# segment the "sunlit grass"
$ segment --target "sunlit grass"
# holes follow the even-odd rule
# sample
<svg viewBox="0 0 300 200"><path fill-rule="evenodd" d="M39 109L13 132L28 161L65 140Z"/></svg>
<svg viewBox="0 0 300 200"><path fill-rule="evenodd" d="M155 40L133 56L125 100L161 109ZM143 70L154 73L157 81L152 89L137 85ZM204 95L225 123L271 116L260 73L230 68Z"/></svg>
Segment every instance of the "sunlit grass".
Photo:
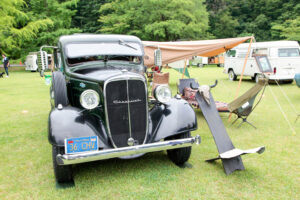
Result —
<svg viewBox="0 0 300 200"><path fill-rule="evenodd" d="M210 132L201 111L196 111L199 129L192 134L200 134L203 142L198 146L194 147L189 162L193 167L183 169L176 166L167 158L166 153L162 152L148 154L138 159L130 160L113 159L109 160L82 164L74 166L75 182L76 187L65 189L56 189L52 166L51 147L47 138L47 120L50 109L49 96L49 86L45 86L45 82L37 73L25 72L11 72L11 76L7 78L0 78L0 199L300 199L300 181L300 120L294 125L296 115L287 102L276 85L270 85L276 94L288 118L296 131L296 135L293 134L283 117L270 92L270 88L267 88L262 101L248 119L258 127L257 131L245 123L240 129L236 125L231 126L226 113L220 114L228 132L236 147L245 149L265 145L267 150L263 154L243 156L243 160L246 170L235 172L230 176L226 176L220 161L213 164L206 163L205 160L217 156L217 150ZM233 100L238 82L230 82L222 72L224 68L210 67L189 69L192 77L197 79L200 84L212 84L216 78L219 82L218 86L212 90L215 99L220 101L229 102ZM294 83L282 85L283 89L300 112L300 90ZM170 84L174 95L176 92L176 82L182 75L171 69L167 69L171 74ZM245 79L241 85L240 95L255 84L249 79Z"/></svg>

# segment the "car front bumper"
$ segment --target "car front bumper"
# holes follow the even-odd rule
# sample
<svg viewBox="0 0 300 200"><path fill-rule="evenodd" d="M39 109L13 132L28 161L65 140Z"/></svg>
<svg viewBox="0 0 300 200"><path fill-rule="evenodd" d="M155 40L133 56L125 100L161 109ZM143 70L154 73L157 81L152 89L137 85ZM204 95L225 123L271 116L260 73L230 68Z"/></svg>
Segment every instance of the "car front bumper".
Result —
<svg viewBox="0 0 300 200"><path fill-rule="evenodd" d="M112 149L89 152L74 154L63 154L65 155L58 154L56 158L59 165L66 165L82 163L113 158L123 157L124 156L129 156L137 154L166 150L180 148L187 147L191 146L195 144L200 144L201 140L200 136L198 134L197 136L190 138L174 140L159 142L141 145L125 147Z"/></svg>

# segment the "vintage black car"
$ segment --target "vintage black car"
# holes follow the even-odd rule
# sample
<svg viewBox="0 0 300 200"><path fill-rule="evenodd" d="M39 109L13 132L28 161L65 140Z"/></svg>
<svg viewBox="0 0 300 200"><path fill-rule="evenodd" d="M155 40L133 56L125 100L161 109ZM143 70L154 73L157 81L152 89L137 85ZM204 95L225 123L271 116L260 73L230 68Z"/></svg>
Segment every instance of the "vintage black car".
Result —
<svg viewBox="0 0 300 200"><path fill-rule="evenodd" d="M172 98L170 89L163 85L156 88L154 92L155 100L148 97L147 81L145 75L146 68L143 64L144 50L141 40L134 36L77 34L73 35L60 37L57 48L53 46L56 71L52 73L52 84L50 89L51 103L51 111L49 115L48 139L52 146L53 164L55 177L58 182L67 182L72 180L72 164L94 161L112 158L122 158L126 159L135 158L149 152L167 150L168 157L177 165L183 164L189 159L192 145L201 141L199 136L191 137L190 131L197 130L197 119L192 107L178 95Z"/></svg>

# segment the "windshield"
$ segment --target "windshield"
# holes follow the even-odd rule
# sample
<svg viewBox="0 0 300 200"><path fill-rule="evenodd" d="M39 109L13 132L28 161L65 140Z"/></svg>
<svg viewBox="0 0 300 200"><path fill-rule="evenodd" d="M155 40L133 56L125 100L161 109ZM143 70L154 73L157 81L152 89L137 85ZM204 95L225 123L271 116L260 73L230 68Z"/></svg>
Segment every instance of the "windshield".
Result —
<svg viewBox="0 0 300 200"><path fill-rule="evenodd" d="M65 49L67 57L70 58L75 58L89 56L110 55L134 56L138 56L139 57L143 55L143 52L141 48L140 44L131 42L124 43L126 42L120 41L122 42L117 42L111 43L113 42L92 43L75 43L67 44Z"/></svg>
<svg viewBox="0 0 300 200"><path fill-rule="evenodd" d="M126 62L129 64L141 64L142 60L143 51L141 50L141 46L137 43L120 41L120 42L111 43L105 42L107 43L75 43L67 44L65 50L67 58L67 62L70 67L72 67L92 62L102 62L106 65L108 61L122 62Z"/></svg>

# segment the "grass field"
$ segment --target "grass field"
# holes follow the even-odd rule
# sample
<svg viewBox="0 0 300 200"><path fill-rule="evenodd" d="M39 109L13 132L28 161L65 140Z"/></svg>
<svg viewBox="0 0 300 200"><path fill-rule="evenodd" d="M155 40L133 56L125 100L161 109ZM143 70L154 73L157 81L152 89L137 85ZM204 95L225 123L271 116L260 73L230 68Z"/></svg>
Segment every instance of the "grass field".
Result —
<svg viewBox="0 0 300 200"><path fill-rule="evenodd" d="M300 120L294 125L296 115L287 102L276 85L270 86L277 96L285 112L295 129L296 133L291 132L270 92L270 88L267 88L261 103L248 119L258 127L257 131L246 124L237 129L237 125L231 126L228 120L228 114L220 114L235 147L245 149L266 145L266 150L263 154L242 156L246 171L235 171L232 175L226 176L220 161L213 164L206 163L205 160L217 156L217 150L211 134L205 121L200 111L196 111L198 119L198 130L193 132L193 135L198 134L202 137L202 144L194 147L189 162L193 168L179 168L168 159L165 152L150 153L140 158L132 160L121 160L117 159L74 165L75 187L60 190L56 186L52 168L51 147L47 139L47 120L50 109L49 96L49 88L37 73L25 72L11 72L10 78L0 78L0 199L300 199ZM212 90L215 99L227 102L233 100L238 82L230 82L222 72L223 68L208 67L189 70L193 78L197 78L200 84L211 84L216 79L220 80L218 86ZM300 89L294 83L282 85L283 89L288 95L298 111L300 111ZM169 68L171 75L170 85L174 94L176 93L176 81L182 76ZM254 83L246 78L242 84L240 93L246 92Z"/></svg>

